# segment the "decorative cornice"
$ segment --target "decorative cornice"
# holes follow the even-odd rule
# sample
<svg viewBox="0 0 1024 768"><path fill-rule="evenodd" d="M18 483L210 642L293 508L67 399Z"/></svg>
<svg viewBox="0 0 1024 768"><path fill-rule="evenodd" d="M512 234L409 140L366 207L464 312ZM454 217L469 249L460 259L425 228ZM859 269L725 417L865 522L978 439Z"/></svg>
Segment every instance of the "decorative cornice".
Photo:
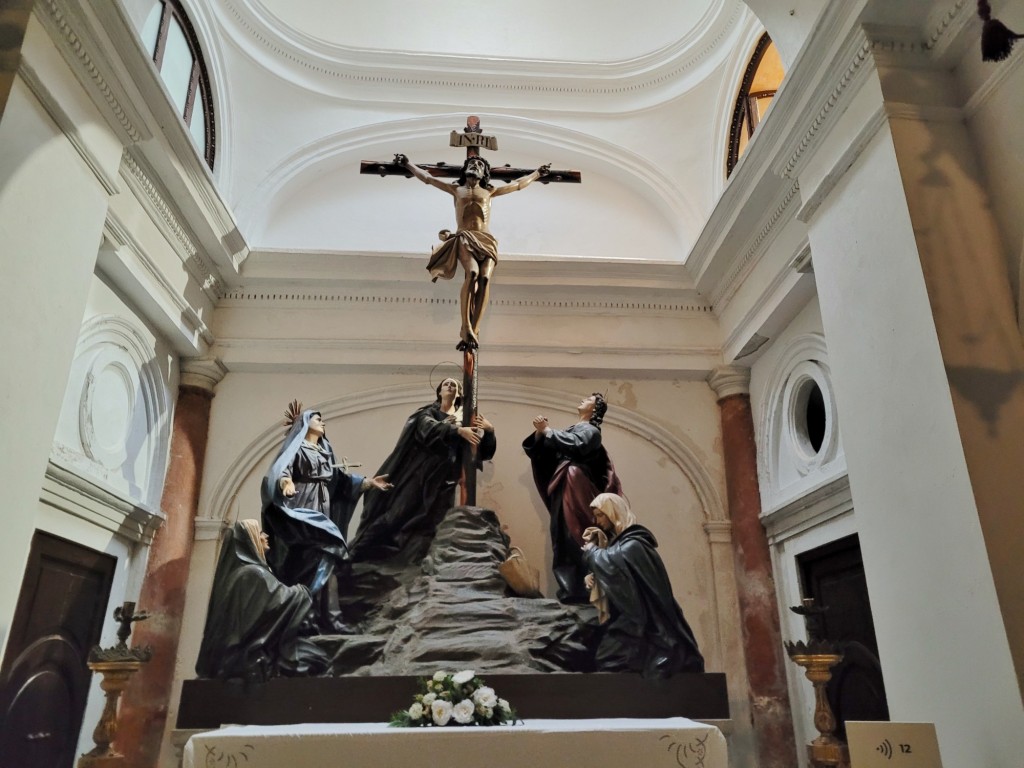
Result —
<svg viewBox="0 0 1024 768"><path fill-rule="evenodd" d="M211 356L196 358L185 358L181 360L179 382L180 386L189 386L199 388L208 392L213 393L217 384L228 374L228 369L218 357Z"/></svg>
<svg viewBox="0 0 1024 768"><path fill-rule="evenodd" d="M149 544L165 518L162 512L125 497L93 480L84 477L74 471L51 460L48 464L40 498L43 503L80 518L132 541Z"/></svg>
<svg viewBox="0 0 1024 768"><path fill-rule="evenodd" d="M104 235L117 251L126 247L137 261L160 288L164 299L175 307L179 315L178 319L189 327L190 331L197 334L208 344L212 344L214 340L213 336L206 323L193 306L186 301L178 287L172 284L138 241L128 227L124 225L113 209L108 209L104 230ZM103 268L102 258L99 267Z"/></svg>
<svg viewBox="0 0 1024 768"><path fill-rule="evenodd" d="M873 43L865 37L863 31L859 32L860 41L850 62L829 94L806 130L790 153L789 157L779 173L786 178L794 178L797 168L805 154L822 132L841 99L862 72L865 62L869 62Z"/></svg>
<svg viewBox="0 0 1024 768"><path fill-rule="evenodd" d="M790 209L790 204L800 190L799 182L794 181L785 192L774 210L767 218L742 257L733 262L725 279L720 282L712 296L712 304L716 311L720 311L723 305L727 304L735 294L754 268L778 232L780 221L787 220L794 214Z"/></svg>
<svg viewBox="0 0 1024 768"><path fill-rule="evenodd" d="M457 306L458 297L438 297L387 295L364 295L334 291L272 290L248 289L244 287L226 292L217 307L337 304L376 307L389 310L396 305L415 306ZM552 299L499 299L492 299L489 305L492 310L498 307L517 310L560 311L567 313L597 312L632 315L658 313L708 315L713 310L709 305L697 302L675 302Z"/></svg>
<svg viewBox="0 0 1024 768"><path fill-rule="evenodd" d="M58 0L40 0L35 4L34 9L46 26L56 33L56 39L62 49L68 54L68 58L76 64L86 80L90 81L113 115L117 123L131 142L136 143L148 137L148 133L138 128L101 72L79 31L72 26L72 22Z"/></svg>
<svg viewBox="0 0 1024 768"><path fill-rule="evenodd" d="M127 179L132 187L141 193L140 201L144 203L156 214L154 220L161 228L169 241L179 244L184 263L212 300L216 300L221 281L214 268L199 249L150 176L131 152L126 150L122 157L122 176Z"/></svg>
<svg viewBox="0 0 1024 768"><path fill-rule="evenodd" d="M958 0L945 12L941 16L926 39L925 43L928 49L934 49L944 39L951 29L957 26L957 22L966 23L963 13L967 4L967 0Z"/></svg>
<svg viewBox="0 0 1024 768"><path fill-rule="evenodd" d="M67 114L49 89L25 57L22 57L19 64L18 73L43 107L77 152L109 195L116 195L121 191L116 179L110 175L89 147L74 122Z"/></svg>
<svg viewBox="0 0 1024 768"><path fill-rule="evenodd" d="M179 220L151 179L131 153L125 151L122 157L123 168L128 171L128 178L133 179L144 194L145 199L150 202L162 221L170 231L174 239L183 249L187 258L195 257L198 252L196 245L186 232Z"/></svg>
<svg viewBox="0 0 1024 768"><path fill-rule="evenodd" d="M728 397L738 395L750 395L751 368L734 365L725 365L714 369L709 375L706 380L708 384L715 393L719 401Z"/></svg>
<svg viewBox="0 0 1024 768"><path fill-rule="evenodd" d="M704 39L719 19L715 14L699 31L652 54L621 62L563 62L386 52L327 44L279 22L251 5L242 12L235 0L227 0L224 5L234 22L278 61L284 60L314 75L327 77L356 85L391 86L414 89L435 88L486 90L505 93L519 92L577 96L584 95L610 96L649 90L676 80L705 61L719 48L723 39L735 29L746 10L742 3L733 3L731 12L710 39ZM472 76L457 71L462 63L472 64ZM597 68L603 73L600 77L586 76L583 72ZM692 40L701 40L702 46L690 55ZM552 70L565 74L552 76ZM530 70L542 66L543 72Z"/></svg>

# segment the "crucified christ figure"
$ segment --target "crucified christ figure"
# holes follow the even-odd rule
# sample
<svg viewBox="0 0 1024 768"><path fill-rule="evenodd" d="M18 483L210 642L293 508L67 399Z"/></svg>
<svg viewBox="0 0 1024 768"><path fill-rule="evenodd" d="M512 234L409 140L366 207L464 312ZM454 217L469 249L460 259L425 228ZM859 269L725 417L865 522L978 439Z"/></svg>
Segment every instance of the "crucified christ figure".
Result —
<svg viewBox="0 0 1024 768"><path fill-rule="evenodd" d="M395 155L395 162L401 165L417 178L453 196L455 205L457 229L455 233L443 229L440 235L442 244L434 248L427 268L435 281L439 278L452 279L458 263L463 266L465 277L460 296L461 317L460 348L477 348L480 324L488 301L490 280L498 257L497 242L489 230L491 198L520 190L549 173L550 163L503 186L494 189L490 182L490 166L486 160L478 156L467 157L460 176L456 182L442 182L409 161L404 154Z"/></svg>

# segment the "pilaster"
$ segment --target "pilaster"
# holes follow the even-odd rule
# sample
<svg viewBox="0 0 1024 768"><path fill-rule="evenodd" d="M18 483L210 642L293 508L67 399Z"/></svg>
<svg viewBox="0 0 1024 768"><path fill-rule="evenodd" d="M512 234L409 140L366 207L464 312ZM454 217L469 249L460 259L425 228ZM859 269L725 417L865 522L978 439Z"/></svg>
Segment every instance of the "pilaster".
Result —
<svg viewBox="0 0 1024 768"><path fill-rule="evenodd" d="M741 620L751 710L756 738L757 764L763 768L781 768L796 765L797 761L782 649L782 642L767 537L760 520L760 504L754 431L749 395L750 370L740 366L720 366L707 377L708 384L715 391L721 411L723 454Z"/></svg>
<svg viewBox="0 0 1024 768"><path fill-rule="evenodd" d="M118 747L130 764L139 768L156 768L169 706L185 604L185 594L195 533L195 525L214 389L227 371L217 358L188 359L181 365L181 380L174 418L169 462L161 504L167 520L154 538L138 604L151 617L137 628L134 639L135 646L151 645L154 651L152 659L132 681L122 702Z"/></svg>

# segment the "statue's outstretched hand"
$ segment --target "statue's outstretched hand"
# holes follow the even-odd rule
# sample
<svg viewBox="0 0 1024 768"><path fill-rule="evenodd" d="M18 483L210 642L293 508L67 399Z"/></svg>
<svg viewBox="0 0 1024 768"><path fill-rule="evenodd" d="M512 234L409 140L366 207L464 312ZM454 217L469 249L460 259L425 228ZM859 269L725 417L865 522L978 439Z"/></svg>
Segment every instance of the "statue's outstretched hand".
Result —
<svg viewBox="0 0 1024 768"><path fill-rule="evenodd" d="M291 478L287 477L282 477L280 481L280 486L284 496L290 498L294 496L296 492L295 485Z"/></svg>
<svg viewBox="0 0 1024 768"><path fill-rule="evenodd" d="M376 488L381 491L386 492L390 490L394 487L392 483L388 482L388 474L384 474L372 478L370 482L372 487Z"/></svg>

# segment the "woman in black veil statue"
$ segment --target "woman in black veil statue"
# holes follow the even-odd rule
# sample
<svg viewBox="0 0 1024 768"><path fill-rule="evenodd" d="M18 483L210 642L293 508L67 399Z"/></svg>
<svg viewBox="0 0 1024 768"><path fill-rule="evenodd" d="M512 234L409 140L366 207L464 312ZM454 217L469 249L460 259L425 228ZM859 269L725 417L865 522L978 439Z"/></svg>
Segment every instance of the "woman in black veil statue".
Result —
<svg viewBox="0 0 1024 768"><path fill-rule="evenodd" d="M310 611L312 600L309 589L301 584L286 586L272 573L267 563L268 538L256 520L242 520L224 532L202 640L195 671L202 677L262 681L278 675L315 675L326 671L328 660L326 654L309 640L300 636L300 627Z"/></svg>

